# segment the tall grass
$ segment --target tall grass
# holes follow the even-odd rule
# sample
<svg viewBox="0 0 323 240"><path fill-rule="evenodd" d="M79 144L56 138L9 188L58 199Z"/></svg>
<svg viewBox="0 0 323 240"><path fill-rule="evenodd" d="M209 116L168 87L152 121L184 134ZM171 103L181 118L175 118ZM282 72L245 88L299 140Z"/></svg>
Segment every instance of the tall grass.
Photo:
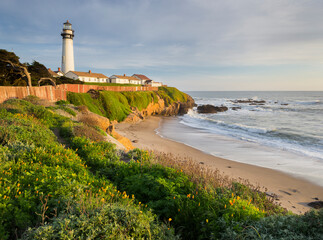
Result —
<svg viewBox="0 0 323 240"><path fill-rule="evenodd" d="M185 93L181 92L175 88L169 87L160 87L158 92L147 91L141 92L124 92L102 91L99 92L99 98L91 98L91 95L87 93L76 93L68 92L67 97L68 101L73 104L77 106L81 106L82 105L87 106L90 111L113 120L117 120L119 122L123 121L127 117L131 111L131 108L136 108L140 111L146 108L151 103L157 103L160 98L164 100L166 105L167 106L175 102L187 102L187 97Z"/></svg>
<svg viewBox="0 0 323 240"><path fill-rule="evenodd" d="M184 93L173 87L159 87L157 92L160 98L164 99L166 105L170 105L175 102L186 102L187 100L187 95Z"/></svg>
<svg viewBox="0 0 323 240"><path fill-rule="evenodd" d="M158 98L155 92L148 91L146 92L122 92L122 93L127 99L129 106L134 107L135 107L140 111L146 108L147 108L150 103L156 103L158 102Z"/></svg>
<svg viewBox="0 0 323 240"><path fill-rule="evenodd" d="M100 95L99 100L103 109L104 109L106 113L105 116L106 117L111 120L116 120L119 122L123 121L128 115L131 112L129 104L126 97L122 94L123 93L118 92L102 91L104 92L100 92Z"/></svg>
<svg viewBox="0 0 323 240"><path fill-rule="evenodd" d="M83 125L56 114L49 108L34 105L22 100L10 100L0 106L0 239L15 239L22 236L22 239L102 239L112 238L135 239L177 239L180 235L181 239L323 239L323 211L313 212L300 216L293 215L276 205L255 187L221 176L218 171L211 171L187 159L175 158L170 155L151 153L137 149L128 153L127 159L132 159L127 163L121 160L125 153L118 152L112 144L78 135L73 129ZM50 129L60 129L61 135L69 144L69 149L58 143Z"/></svg>
<svg viewBox="0 0 323 240"><path fill-rule="evenodd" d="M23 239L54 239L59 236L64 239L97 238L105 238L121 236L126 239L136 238L153 239L175 239L172 229L168 230L167 226L157 221L149 209L143 209L124 193L117 190L115 186L108 181L94 174L81 157L73 150L60 145L50 128L59 128L66 139L71 141L79 139L74 129L82 125L54 113L49 109L21 100L7 101L1 105L0 114L0 214L0 239L16 239L23 235ZM106 142L102 142L91 150L91 159L96 162L103 158L105 162L117 161L119 157L113 145ZM90 142L90 146L96 145Z"/></svg>
<svg viewBox="0 0 323 240"><path fill-rule="evenodd" d="M106 116L105 115L104 107L103 109L100 102L98 99L95 99L91 98L91 95L87 93L78 93L68 92L67 95L67 99L68 101L76 106L79 106L84 105L92 112L98 114L102 116Z"/></svg>

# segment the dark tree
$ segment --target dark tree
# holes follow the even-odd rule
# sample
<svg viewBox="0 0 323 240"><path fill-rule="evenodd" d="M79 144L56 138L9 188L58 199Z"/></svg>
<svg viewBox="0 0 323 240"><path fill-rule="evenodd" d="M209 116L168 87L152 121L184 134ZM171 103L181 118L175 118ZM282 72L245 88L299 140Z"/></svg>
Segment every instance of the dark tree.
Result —
<svg viewBox="0 0 323 240"><path fill-rule="evenodd" d="M57 85L62 84L83 84L85 83L79 80L75 80L64 76L60 76L62 77L56 78L56 83Z"/></svg>
<svg viewBox="0 0 323 240"><path fill-rule="evenodd" d="M50 73L49 73L47 68L42 64L36 61L33 61L33 63L29 65L28 63L28 71L30 72L31 76L32 83L33 85L37 85L39 80L42 78L51 78L51 77Z"/></svg>
<svg viewBox="0 0 323 240"><path fill-rule="evenodd" d="M27 66L24 65L19 62L19 57L14 54L16 53L5 51L7 50L0 49L0 85L9 86L32 86L30 73L28 71Z"/></svg>

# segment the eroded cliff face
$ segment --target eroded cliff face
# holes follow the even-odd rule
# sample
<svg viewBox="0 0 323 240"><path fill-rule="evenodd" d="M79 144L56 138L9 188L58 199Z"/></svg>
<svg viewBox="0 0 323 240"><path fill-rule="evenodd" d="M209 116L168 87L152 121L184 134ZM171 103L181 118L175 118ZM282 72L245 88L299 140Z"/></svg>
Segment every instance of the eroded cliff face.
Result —
<svg viewBox="0 0 323 240"><path fill-rule="evenodd" d="M132 111L124 121L125 122L136 122L144 119L149 116L154 115L168 116L181 115L185 114L189 111L188 110L194 107L195 103L192 97L188 95L187 96L187 101L185 102L175 102L167 106L166 105L164 100L159 98L158 102L156 103L153 102L149 104L146 108L140 111L136 108L131 108Z"/></svg>
<svg viewBox="0 0 323 240"><path fill-rule="evenodd" d="M124 121L130 123L135 123L144 119L149 116L153 115L170 116L186 114L189 109L193 108L195 104L193 98L187 95L187 102L175 102L167 106L166 105L163 99L159 98L157 103L153 102L149 104L146 108L140 111L136 108L131 108L132 111ZM98 127L104 131L108 134L112 136L120 143L124 146L126 150L130 150L134 148L131 142L128 138L124 137L115 131L115 125L119 122L115 121L111 121L107 118L96 114L91 112L84 106L77 116L77 120L81 122L85 123L89 125Z"/></svg>

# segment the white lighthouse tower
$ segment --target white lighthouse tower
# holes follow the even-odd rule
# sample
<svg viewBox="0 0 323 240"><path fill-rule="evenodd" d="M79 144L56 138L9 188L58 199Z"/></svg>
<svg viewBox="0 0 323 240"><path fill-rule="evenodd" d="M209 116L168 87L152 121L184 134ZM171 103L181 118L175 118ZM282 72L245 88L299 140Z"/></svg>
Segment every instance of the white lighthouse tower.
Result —
<svg viewBox="0 0 323 240"><path fill-rule="evenodd" d="M68 71L74 71L74 55L73 46L74 30L72 29L72 25L68 20L64 23L63 28L61 35L63 39L62 52L62 66L61 64L62 71L65 75Z"/></svg>

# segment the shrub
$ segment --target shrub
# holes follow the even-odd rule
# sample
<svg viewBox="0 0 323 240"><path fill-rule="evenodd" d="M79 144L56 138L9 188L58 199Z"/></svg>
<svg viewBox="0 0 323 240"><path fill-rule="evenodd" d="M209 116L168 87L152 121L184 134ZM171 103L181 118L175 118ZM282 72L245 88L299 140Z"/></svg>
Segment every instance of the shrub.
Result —
<svg viewBox="0 0 323 240"><path fill-rule="evenodd" d="M27 144L34 144L40 146L48 144L52 142L56 141L56 136L37 119L31 116L24 114L16 114L14 115L8 112L2 111L2 116L0 122L0 144L5 145L17 142L21 142Z"/></svg>
<svg viewBox="0 0 323 240"><path fill-rule="evenodd" d="M240 231L236 231L235 229L228 229L222 233L221 239L275 239L298 240L309 239L314 240L318 240L323 239L323 211L322 209L319 211L311 211L299 216L297 215L289 215L285 216L279 215L274 215L264 218L263 218L256 222L254 222Z"/></svg>
<svg viewBox="0 0 323 240"><path fill-rule="evenodd" d="M75 208L67 214L55 219L51 224L28 230L23 237L25 239L93 239L166 239L177 239L174 235L173 229L168 230L166 225L158 225L155 221L155 217L148 211L142 212L140 208L141 207L127 206L117 203L104 205L100 208L84 212L82 212Z"/></svg>
<svg viewBox="0 0 323 240"><path fill-rule="evenodd" d="M46 215L50 217L52 213L59 212L66 207L67 203L79 199L86 190L91 190L97 194L99 189L91 186L102 187L108 187L105 183L99 181L91 176L82 161L73 151L65 149L61 146L54 144L43 147L36 147L29 145L18 143L12 143L5 148L6 158L1 161L0 171L2 174L0 181L0 224L3 228L0 238L2 239L6 236L13 236L16 229L20 233L29 226L33 226L40 223L42 220L39 216L35 216L35 212L41 214L44 203L41 201L48 198Z"/></svg>
<svg viewBox="0 0 323 240"><path fill-rule="evenodd" d="M76 116L76 112L70 108L63 105L61 105L57 108L62 110L73 116Z"/></svg>
<svg viewBox="0 0 323 240"><path fill-rule="evenodd" d="M55 113L49 109L47 109L43 106L41 106L35 105L27 101L23 100L14 99L10 99L1 104L0 107L6 109L8 112L13 113L20 113L25 115L32 116L39 119L40 122L48 127L52 128L57 127L62 124L63 121L70 120L67 118L59 115Z"/></svg>
<svg viewBox="0 0 323 240"><path fill-rule="evenodd" d="M93 142L86 138L82 137L76 137L71 140L71 147L76 150L77 154L85 160L87 165L89 166L92 171L96 173L97 171L101 170L105 171L110 162L114 162L120 160L117 154L117 150L115 149L113 144L108 142Z"/></svg>
<svg viewBox="0 0 323 240"><path fill-rule="evenodd" d="M104 140L104 136L94 128L90 126L84 125L76 125L78 126L74 126L72 130L72 135L76 137L85 137L92 140L97 142L102 141Z"/></svg>
<svg viewBox="0 0 323 240"><path fill-rule="evenodd" d="M69 104L69 102L64 100L60 100L56 102L56 105L65 105Z"/></svg>

